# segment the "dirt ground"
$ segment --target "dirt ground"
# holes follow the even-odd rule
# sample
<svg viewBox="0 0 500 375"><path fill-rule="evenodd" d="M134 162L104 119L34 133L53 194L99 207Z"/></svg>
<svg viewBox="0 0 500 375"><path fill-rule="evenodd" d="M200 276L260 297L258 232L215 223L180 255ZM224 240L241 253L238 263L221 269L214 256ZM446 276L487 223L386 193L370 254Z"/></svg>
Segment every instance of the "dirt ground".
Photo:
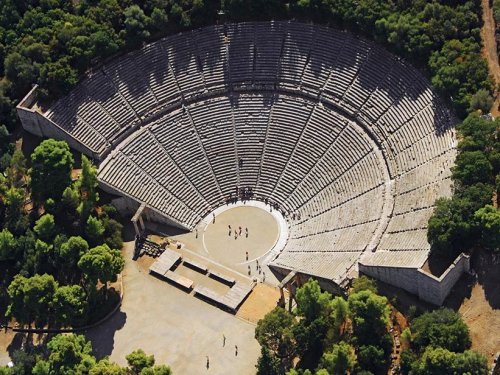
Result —
<svg viewBox="0 0 500 375"><path fill-rule="evenodd" d="M489 0L481 0L483 12L483 20L484 24L481 30L481 35L483 42L483 49L482 53L484 58L487 60L491 74L496 82L496 86L500 84L500 68L498 63L496 39L495 38L495 24L492 10L489 5ZM499 108L500 104L500 93L496 89L496 97L491 112L494 117L500 116L500 112Z"/></svg>
<svg viewBox="0 0 500 375"><path fill-rule="evenodd" d="M255 286L252 292L239 309L236 316L249 322L256 323L266 315L270 311L275 308L280 297L280 294L278 289L265 284L260 283Z"/></svg>
<svg viewBox="0 0 500 375"><path fill-rule="evenodd" d="M493 359L493 355L500 350L500 255L493 255L486 251L478 251L473 257L471 261L472 269L477 273L477 277L466 277L461 279L456 285L451 293L450 298L446 301L446 305L459 311L470 330L472 342L472 349L480 351L487 356L489 362L491 363Z"/></svg>

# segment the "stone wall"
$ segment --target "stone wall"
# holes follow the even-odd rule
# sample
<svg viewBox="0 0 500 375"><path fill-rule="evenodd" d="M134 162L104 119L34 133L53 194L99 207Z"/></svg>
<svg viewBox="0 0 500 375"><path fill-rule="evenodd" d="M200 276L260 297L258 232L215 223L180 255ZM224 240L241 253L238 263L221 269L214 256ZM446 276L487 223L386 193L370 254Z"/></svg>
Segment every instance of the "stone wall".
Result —
<svg viewBox="0 0 500 375"><path fill-rule="evenodd" d="M397 267L370 266L359 263L359 271L362 273L389 284L403 289L411 293L416 295L421 299L439 306L442 304L449 293L462 274L470 270L470 257L464 254L460 254L455 260L443 273L439 278L427 272L422 269Z"/></svg>
<svg viewBox="0 0 500 375"><path fill-rule="evenodd" d="M113 195L121 197L121 199L116 199L112 202L120 213L126 216L128 215L132 216L137 210L140 205L136 200L117 190L105 183L99 180L99 187L103 190ZM174 220L156 211L150 207L147 207L143 213L143 219L165 225L171 226L185 230L189 230L190 229Z"/></svg>
<svg viewBox="0 0 500 375"><path fill-rule="evenodd" d="M99 159L100 155L96 152L92 151L81 143L77 141L68 133L53 122L45 117L36 106L36 94L37 86L35 86L23 99L16 108L17 112L22 124L23 128L30 133L43 138L53 138L57 140L65 140L71 148L80 152L94 159Z"/></svg>
<svg viewBox="0 0 500 375"><path fill-rule="evenodd" d="M462 253L455 260L443 273L439 278L420 269L418 269L418 278L419 292L418 294L420 298L437 305L441 305L455 284L464 272L469 272L470 268L470 257Z"/></svg>

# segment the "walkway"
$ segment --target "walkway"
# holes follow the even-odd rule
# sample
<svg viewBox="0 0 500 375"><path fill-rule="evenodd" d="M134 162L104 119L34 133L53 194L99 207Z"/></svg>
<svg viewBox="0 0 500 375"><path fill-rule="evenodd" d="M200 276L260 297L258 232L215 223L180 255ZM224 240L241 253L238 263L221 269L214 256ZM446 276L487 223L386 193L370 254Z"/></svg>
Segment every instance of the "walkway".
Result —
<svg viewBox="0 0 500 375"><path fill-rule="evenodd" d="M493 16L493 11L489 4L489 0L481 0L482 5L483 23L484 21L483 27L481 30L481 35L483 42L483 57L487 60L490 72L494 79L497 85L500 84L500 69L498 61L496 38L495 37L495 24ZM494 117L500 116L499 104L500 106L500 93L496 92L496 97L491 112Z"/></svg>
<svg viewBox="0 0 500 375"><path fill-rule="evenodd" d="M260 353L260 348L254 337L255 326L198 299L156 278L152 277L136 262L132 261L133 243L129 241L124 248L124 256L126 260L124 275L125 296L121 310L111 320L100 327L90 331L86 336L92 340L95 352L99 357L110 355L111 360L122 365L126 364L125 355L140 347L148 354L154 354L158 364L168 363L175 374L196 375L202 373L255 375L255 364ZM206 369L206 355L210 357L210 370ZM222 346L222 334L226 335L226 346ZM234 345L238 345L238 356L235 356Z"/></svg>

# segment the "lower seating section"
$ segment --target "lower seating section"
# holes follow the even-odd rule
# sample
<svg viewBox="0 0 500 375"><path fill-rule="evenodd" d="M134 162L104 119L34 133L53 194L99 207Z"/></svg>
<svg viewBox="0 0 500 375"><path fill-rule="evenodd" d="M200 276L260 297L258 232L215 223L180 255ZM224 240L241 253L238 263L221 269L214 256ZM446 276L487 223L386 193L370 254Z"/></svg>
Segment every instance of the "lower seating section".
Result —
<svg viewBox="0 0 500 375"><path fill-rule="evenodd" d="M429 248L426 238L426 225L436 198L450 193L449 170L455 153L452 133L431 131L432 124L413 129L411 120L382 141L385 148L379 149L376 137L354 121L335 111L335 107L315 102L300 96L252 92L222 95L196 102L162 117L142 129L121 146L100 168L99 178L119 191L126 192L139 201L144 201L170 217L192 228L210 211L234 193L236 187L251 188L256 198L274 201L290 220L290 235L285 248L273 264L284 265L296 258L312 262L309 254L331 254L330 267L338 273L350 268L355 258L375 240L379 242L377 249L393 251L425 250ZM340 269L332 263L339 257L347 259ZM396 133L404 138L400 146ZM393 216L383 220L384 213ZM395 194L390 200L387 194Z"/></svg>

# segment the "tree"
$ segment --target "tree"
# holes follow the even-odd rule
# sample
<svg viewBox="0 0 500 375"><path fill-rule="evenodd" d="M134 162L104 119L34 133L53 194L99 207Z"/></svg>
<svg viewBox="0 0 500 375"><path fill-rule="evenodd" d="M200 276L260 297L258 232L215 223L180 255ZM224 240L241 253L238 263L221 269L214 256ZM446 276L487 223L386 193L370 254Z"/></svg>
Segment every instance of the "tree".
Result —
<svg viewBox="0 0 500 375"><path fill-rule="evenodd" d="M261 355L258 360L256 365L257 371L257 375L280 375L280 360L272 355L268 348L265 346L261 346Z"/></svg>
<svg viewBox="0 0 500 375"><path fill-rule="evenodd" d="M72 334L66 335L59 334L52 338L47 345L49 352L50 353L46 362L48 366L50 374L81 374L88 373L95 364L95 359L92 355L92 348L90 342L86 341L84 336Z"/></svg>
<svg viewBox="0 0 500 375"><path fill-rule="evenodd" d="M144 369L152 367L155 363L155 359L153 355L148 355L141 349L137 349L126 356L126 360L133 374L140 374Z"/></svg>
<svg viewBox="0 0 500 375"><path fill-rule="evenodd" d="M432 53L428 63L433 75L432 79L432 83L435 89L439 92L452 97L455 108L460 115L464 115L469 107L472 96L481 89L490 91L492 86L487 64L480 54L480 45L471 38L460 40L455 39L446 41L441 50Z"/></svg>
<svg viewBox="0 0 500 375"><path fill-rule="evenodd" d="M122 233L123 225L116 220L108 217L106 214L101 217L101 222L105 230L103 235L104 237L104 242L111 248L115 248L120 249L123 245Z"/></svg>
<svg viewBox="0 0 500 375"><path fill-rule="evenodd" d="M72 325L83 317L85 313L87 305L86 302L86 298L84 290L78 285L71 285L67 286L62 286L57 289L54 295L54 300L53 304L55 315L55 321L58 326L65 326Z"/></svg>
<svg viewBox="0 0 500 375"><path fill-rule="evenodd" d="M112 250L106 245L101 245L91 249L82 256L78 262L78 266L82 271L87 282L94 289L98 280L100 280L104 285L105 290L106 290L108 282L117 280L116 279L117 274L123 270L124 264L124 260L119 250Z"/></svg>
<svg viewBox="0 0 500 375"><path fill-rule="evenodd" d="M23 208L25 200L24 193L23 189L18 189L12 186L5 192L5 226L15 235L20 235L24 233L28 229L29 223L27 215L24 212Z"/></svg>
<svg viewBox="0 0 500 375"><path fill-rule="evenodd" d="M10 231L5 227L0 233L0 261L14 258L16 246L16 241L14 237Z"/></svg>
<svg viewBox="0 0 500 375"><path fill-rule="evenodd" d="M440 198L436 201L434 211L428 222L427 237L433 252L446 256L451 255L456 256L459 252L472 246L474 242L474 229L469 208L469 201L456 196L451 199L445 198Z"/></svg>
<svg viewBox="0 0 500 375"><path fill-rule="evenodd" d="M101 360L89 371L89 375L125 375L126 373L125 369L121 368L120 366L115 363L108 361L110 360L106 358Z"/></svg>
<svg viewBox="0 0 500 375"><path fill-rule="evenodd" d="M330 375L343 375L352 370L356 362L355 356L353 352L353 348L345 342L340 342L339 344L335 344L330 352L323 353L320 364L320 368L326 369Z"/></svg>
<svg viewBox="0 0 500 375"><path fill-rule="evenodd" d="M49 61L41 65L40 72L40 77L39 81L43 88L47 90L47 95L60 96L68 93L78 82L78 71L70 65L69 57L63 57L55 61Z"/></svg>
<svg viewBox="0 0 500 375"><path fill-rule="evenodd" d="M60 258L64 259L65 263L72 267L76 266L80 258L88 251L89 247L87 242L82 237L78 236L72 236L65 242L60 246L59 253Z"/></svg>
<svg viewBox="0 0 500 375"><path fill-rule="evenodd" d="M25 178L26 172L26 160L22 151L18 149L16 149L13 154L11 159L8 171L8 178L11 183L12 184L18 187L23 184L22 180Z"/></svg>
<svg viewBox="0 0 500 375"><path fill-rule="evenodd" d="M349 309L348 302L344 298L336 296L338 297L333 298L330 304L331 308L331 316L333 319L333 327L338 335L342 335L344 332L346 322L349 315Z"/></svg>
<svg viewBox="0 0 500 375"><path fill-rule="evenodd" d="M5 76L12 82L16 82L16 86L15 86L17 93L25 92L29 90L30 85L36 81L36 77L38 73L36 65L33 64L31 60L22 55L18 52L12 52L6 56L4 62L4 66Z"/></svg>
<svg viewBox="0 0 500 375"><path fill-rule="evenodd" d="M373 345L368 345L366 346L360 346L358 352L357 358L359 364L362 369L369 370L375 374L387 374L388 359L385 354L383 348Z"/></svg>
<svg viewBox="0 0 500 375"><path fill-rule="evenodd" d="M82 197L80 205L78 208L79 213L83 222L87 221L87 219L92 212L94 211L99 198L98 196L97 189L98 184L96 168L90 162L86 156L82 155L82 171L80 179L78 181L77 186L80 192L80 196Z"/></svg>
<svg viewBox="0 0 500 375"><path fill-rule="evenodd" d="M137 5L131 5L124 10L125 21L124 21L126 33L126 41L131 45L136 45L150 36L149 32L147 30L150 20L144 13L144 11Z"/></svg>
<svg viewBox="0 0 500 375"><path fill-rule="evenodd" d="M95 245L99 243L105 231L105 229L102 223L98 218L91 216L89 216L86 222L85 229L85 234L90 243Z"/></svg>
<svg viewBox="0 0 500 375"><path fill-rule="evenodd" d="M380 345L382 337L387 333L387 326L389 319L390 309L388 303L387 298L377 295L369 290L364 290L357 293L351 294L348 298L349 309L351 313L351 317L353 324L353 332L357 339L358 345Z"/></svg>
<svg viewBox="0 0 500 375"><path fill-rule="evenodd" d="M493 97L491 96L489 91L484 89L480 89L473 95L470 102L469 111L471 112L479 110L483 113L489 113L491 108L493 104Z"/></svg>
<svg viewBox="0 0 500 375"><path fill-rule="evenodd" d="M271 312L267 313L265 317L258 322L255 331L255 337L261 346L268 349L279 358L284 358L289 357L294 353L295 342L292 331L295 324L295 320L292 314L280 307L276 307Z"/></svg>
<svg viewBox="0 0 500 375"><path fill-rule="evenodd" d="M475 351L467 350L462 353L458 353L456 357L456 365L457 369L456 373L465 374L470 374L485 375L489 374L487 361L486 357L482 354Z"/></svg>
<svg viewBox="0 0 500 375"><path fill-rule="evenodd" d="M35 321L35 326L41 327L49 321L49 317L53 304L54 295L58 286L52 275L38 275L28 278L18 274L14 277L7 290L10 300L6 315L13 317L21 324L26 324L31 325L31 322Z"/></svg>
<svg viewBox="0 0 500 375"><path fill-rule="evenodd" d="M151 24L157 31L161 31L168 23L168 16L165 10L163 9L158 8L154 8L151 14Z"/></svg>
<svg viewBox="0 0 500 375"><path fill-rule="evenodd" d="M34 229L35 233L37 234L39 238L45 241L51 241L56 233L56 228L54 220L54 216L50 214L45 214L38 219L35 224Z"/></svg>
<svg viewBox="0 0 500 375"><path fill-rule="evenodd" d="M423 350L426 346L441 347L454 352L460 352L469 348L471 343L468 328L459 315L459 314L450 309L446 309L442 308L431 312L427 312L411 321L411 327L413 335L413 343L418 349Z"/></svg>
<svg viewBox="0 0 500 375"><path fill-rule="evenodd" d="M312 321L314 320L323 314L327 313L328 308L332 297L329 293L321 291L318 281L310 278L305 284L298 288L296 293L297 313L302 316L308 321Z"/></svg>
<svg viewBox="0 0 500 375"><path fill-rule="evenodd" d="M63 192L71 183L71 173L73 166L73 158L67 143L63 141L57 141L53 139L47 139L37 146L31 156L32 167L30 172L31 178L31 189L33 197L40 203L49 197L55 200L59 200Z"/></svg>
<svg viewBox="0 0 500 375"><path fill-rule="evenodd" d="M165 365L159 365L155 366L146 368L143 369L140 374L143 375L169 375L173 374L169 366Z"/></svg>
<svg viewBox="0 0 500 375"><path fill-rule="evenodd" d="M70 186L69 186L63 191L62 198L62 206L63 210L70 210L71 212L76 211L77 208L79 203L79 197L77 192Z"/></svg>
<svg viewBox="0 0 500 375"><path fill-rule="evenodd" d="M356 293L363 290L369 290L373 292L373 293L377 293L377 286L375 280L372 279L367 276L363 275L363 276L357 278L353 280L352 289L352 293Z"/></svg>
<svg viewBox="0 0 500 375"><path fill-rule="evenodd" d="M474 216L478 224L481 235L481 242L484 247L490 249L498 251L500 247L500 213L498 209L491 205L487 205L476 212Z"/></svg>
<svg viewBox="0 0 500 375"><path fill-rule="evenodd" d="M491 164L485 154L480 151L465 151L459 153L456 159L454 168L452 166L452 178L464 185L471 185L477 183L487 183L491 182L493 177L492 174L493 169Z"/></svg>
<svg viewBox="0 0 500 375"><path fill-rule="evenodd" d="M488 368L486 359L483 355L469 351L462 353L455 353L443 348L429 346L423 354L421 359L413 364L411 373L417 375L429 375L452 374L467 374L488 375Z"/></svg>

